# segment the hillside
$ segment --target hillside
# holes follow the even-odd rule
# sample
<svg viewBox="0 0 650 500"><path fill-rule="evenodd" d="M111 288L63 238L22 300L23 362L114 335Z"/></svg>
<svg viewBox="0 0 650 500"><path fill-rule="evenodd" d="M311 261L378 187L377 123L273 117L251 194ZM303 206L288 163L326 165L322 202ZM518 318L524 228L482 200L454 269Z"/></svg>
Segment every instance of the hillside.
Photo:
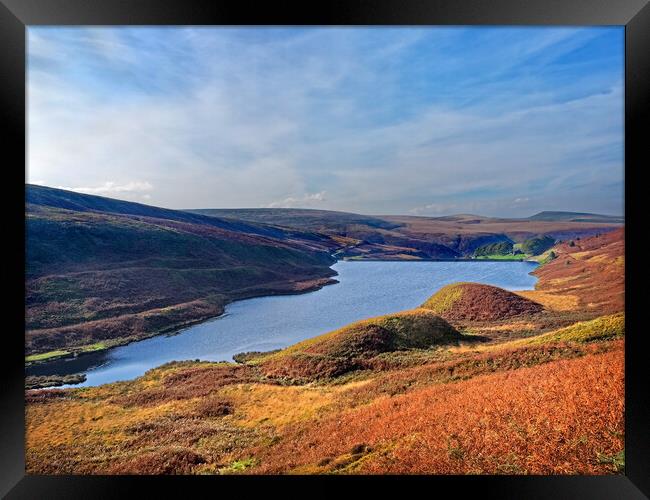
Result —
<svg viewBox="0 0 650 500"><path fill-rule="evenodd" d="M332 282L330 266L335 258L408 260L473 258L497 248L528 245L532 242L572 238L610 231L618 225L587 222L560 222L489 218L468 214L434 218L414 217L374 217L342 212L300 209L256 209L179 211L33 185L26 186L27 239L27 283L26 348L31 360L48 358L47 352L57 356L104 348L167 331L220 314L229 301L254 296L310 290ZM484 255L488 258L524 258L520 255Z"/></svg>
<svg viewBox="0 0 650 500"><path fill-rule="evenodd" d="M442 217L388 216L382 217L391 222L403 224L399 231L406 237L417 239L433 239L439 243L446 245L450 248L465 254L472 252L481 245L503 241L510 241L516 243L522 243L530 238L538 236L547 236L562 240L580 237L586 237L610 231L620 227L621 224L593 222L539 221L524 219L503 219L463 215Z"/></svg>
<svg viewBox="0 0 650 500"><path fill-rule="evenodd" d="M269 237L285 240L295 238L303 243L314 241L316 245L321 244L332 246L334 244L319 234L313 233L308 230L293 231L277 227L272 224L258 223L244 219L233 220L228 218L212 217L183 211L166 209L138 203L130 202L47 187L27 184L26 189L26 205L64 209L79 212L96 212L130 216L160 219L214 227L230 231Z"/></svg>
<svg viewBox="0 0 650 500"><path fill-rule="evenodd" d="M380 218L345 212L311 209L262 208L258 209L198 209L186 210L191 213L258 223L265 223L319 232L343 233L349 226L365 226L373 228L390 230L399 227L401 224L392 223Z"/></svg>
<svg viewBox="0 0 650 500"><path fill-rule="evenodd" d="M191 210L190 213L213 216L226 219L241 220L251 223L271 223L290 228L313 231L328 235L341 244L341 248L335 255L340 258L390 260L442 259L471 258L476 250L485 245L501 243L522 243L530 238L545 236L560 240L589 236L611 230L620 226L620 220L595 221L585 221L513 219L504 219L467 214L460 214L441 217L389 216L367 216L342 212L306 209L273 208L269 209L213 209Z"/></svg>
<svg viewBox="0 0 650 500"><path fill-rule="evenodd" d="M56 351L57 355L72 351L102 348L159 333L220 314L225 304L235 299L281 293L293 293L317 288L331 282L333 259L330 254L339 245L324 235L192 214L36 186L27 186L26 224L27 276L26 319L26 349L28 354Z"/></svg>
<svg viewBox="0 0 650 500"><path fill-rule="evenodd" d="M533 274L540 278L536 290L551 301L555 298L556 303L561 298L574 304L574 308L593 314L603 314L624 310L625 277L624 228L595 237L567 241L553 247L557 257L545 265L536 269Z"/></svg>
<svg viewBox="0 0 650 500"><path fill-rule="evenodd" d="M494 286L474 283L458 283L445 286L425 302L422 307L435 313L448 320L483 321L497 321L523 315L531 315L541 313L544 309L540 304L503 289Z"/></svg>
<svg viewBox="0 0 650 500"><path fill-rule="evenodd" d="M310 380L340 376L345 373L371 367L379 354L412 349L424 349L444 345L458 345L463 336L443 319L430 311L417 309L357 322L335 331L302 342L276 353L254 358L253 363L266 377Z"/></svg>
<svg viewBox="0 0 650 500"><path fill-rule="evenodd" d="M406 237L398 231L404 224L389 221L381 218L343 212L309 209L293 209L275 208L271 209L213 209L193 210L189 212L199 214L257 223L270 222L289 228L319 232L330 236L342 245L336 255L340 258L403 259L419 259L434 258L451 259L461 256L458 252L434 241L424 241Z"/></svg>
<svg viewBox="0 0 650 500"><path fill-rule="evenodd" d="M180 362L161 366L134 380L89 388L27 392L26 464L29 474L389 474L611 474L625 471L624 395L623 230L556 246L557 258L535 270L540 279L534 291L514 293L496 288L463 284L440 291L426 302L435 310L419 309L366 320L274 353L239 356L241 363ZM463 301L464 296L481 298L480 318L473 315L473 300ZM447 321L437 315L454 311Z"/></svg>
<svg viewBox="0 0 650 500"><path fill-rule="evenodd" d="M559 221L582 222L624 223L624 217L589 213L553 211L544 211L527 218L531 220L544 221Z"/></svg>

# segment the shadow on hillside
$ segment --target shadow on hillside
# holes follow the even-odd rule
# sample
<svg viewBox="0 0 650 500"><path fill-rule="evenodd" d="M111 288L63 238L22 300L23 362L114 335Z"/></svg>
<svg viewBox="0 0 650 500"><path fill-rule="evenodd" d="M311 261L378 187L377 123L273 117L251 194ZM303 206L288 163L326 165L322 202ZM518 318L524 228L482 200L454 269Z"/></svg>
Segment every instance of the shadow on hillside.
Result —
<svg viewBox="0 0 650 500"><path fill-rule="evenodd" d="M459 343L464 344L471 344L469 345L486 343L492 340L490 337L482 335L474 334L463 334L463 336Z"/></svg>

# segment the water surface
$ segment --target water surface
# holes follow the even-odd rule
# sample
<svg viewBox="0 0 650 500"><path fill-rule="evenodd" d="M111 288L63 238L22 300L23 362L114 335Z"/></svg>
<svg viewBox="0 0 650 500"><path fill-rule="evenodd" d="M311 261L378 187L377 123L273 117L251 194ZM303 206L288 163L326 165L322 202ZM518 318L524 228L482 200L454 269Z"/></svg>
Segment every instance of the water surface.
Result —
<svg viewBox="0 0 650 500"><path fill-rule="evenodd" d="M212 361L231 360L234 354L249 351L266 351L281 348L340 327L357 320L416 307L443 286L457 281L470 281L494 285L511 290L532 289L536 280L530 273L538 264L530 262L491 262L481 261L443 262L420 261L412 262L389 262L369 261L361 262L339 261L332 268L338 272L339 283L307 294L263 297L235 302L227 306L224 315L187 328L173 335L159 336L109 350L69 360L60 360L28 369L29 374L63 374L81 372L87 373L87 381L74 387L96 385L135 378L149 369L173 360L191 360L196 359Z"/></svg>

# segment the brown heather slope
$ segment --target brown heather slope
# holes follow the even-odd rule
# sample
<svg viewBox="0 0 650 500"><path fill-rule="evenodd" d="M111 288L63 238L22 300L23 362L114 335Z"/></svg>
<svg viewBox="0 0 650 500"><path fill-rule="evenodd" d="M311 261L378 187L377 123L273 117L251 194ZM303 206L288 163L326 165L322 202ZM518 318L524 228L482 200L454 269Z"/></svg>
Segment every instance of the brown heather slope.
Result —
<svg viewBox="0 0 650 500"><path fill-rule="evenodd" d="M623 251L622 232L575 243L581 247L556 248L558 254L584 263L557 268L563 257L538 268L538 290L520 293L545 306L542 312L480 323L482 329L511 327L511 334L488 343L437 343L429 328L412 328L431 320L448 335L455 336L433 312L422 309L388 316L399 319L399 336L408 342L396 350L388 349L385 334L370 320L273 354L252 357L244 364L182 362L162 366L135 380L90 388L27 392L26 419L26 461L29 474L172 474L308 473L535 474L619 474L624 468L624 317L622 313L622 266L615 263ZM265 363L307 353L329 359L351 357L362 362L354 370L304 383L292 374L265 371ZM547 326L522 333L529 318L543 318ZM588 286L596 287L597 307L589 306ZM424 315L425 321L410 322L412 314Z"/></svg>
<svg viewBox="0 0 650 500"><path fill-rule="evenodd" d="M425 302L421 307L431 310L448 320L489 321L501 320L523 315L541 313L544 307L533 301L498 287L475 283L456 283L445 286Z"/></svg>
<svg viewBox="0 0 650 500"><path fill-rule="evenodd" d="M370 235L350 231L347 236L358 237L363 241L350 250L345 255L359 255L372 258L391 258L394 254L407 255L417 258L447 258L472 256L475 250L483 245L506 241L521 243L529 238L545 235L561 240L578 237L585 237L613 230L622 225L617 223L588 222L584 221L548 221L494 218L475 215L455 215L442 217L400 216L381 216L381 219L398 226L390 230L384 229L372 231ZM407 248L407 251L375 248L379 244Z"/></svg>
<svg viewBox="0 0 650 500"><path fill-rule="evenodd" d="M612 460L623 448L623 344L617 340L580 345L525 347L472 356L453 362L431 362L418 367L378 372L365 379L351 379L340 384L284 386L259 377L251 367L227 367L206 363L172 364L153 371L136 381L80 390L31 391L27 397L27 468L29 473L63 474L162 473L359 473L569 473L602 474L617 470Z"/></svg>
<svg viewBox="0 0 650 500"><path fill-rule="evenodd" d="M569 309L582 311L592 314L605 314L624 310L624 284L625 280L624 267L624 228L591 238L571 240L560 244L554 248L557 258L532 272L540 279L533 292L520 292L520 295L525 296L557 309Z"/></svg>
<svg viewBox="0 0 650 500"><path fill-rule="evenodd" d="M337 471L353 473L444 474L581 474L606 473L608 468L597 460L600 455L612 456L620 451L623 428L623 349L618 348L611 352L478 377L460 383L436 384L391 397L377 398L370 404L293 428L277 447L260 447L252 451L261 463L259 473L277 473L288 470L307 473Z"/></svg>

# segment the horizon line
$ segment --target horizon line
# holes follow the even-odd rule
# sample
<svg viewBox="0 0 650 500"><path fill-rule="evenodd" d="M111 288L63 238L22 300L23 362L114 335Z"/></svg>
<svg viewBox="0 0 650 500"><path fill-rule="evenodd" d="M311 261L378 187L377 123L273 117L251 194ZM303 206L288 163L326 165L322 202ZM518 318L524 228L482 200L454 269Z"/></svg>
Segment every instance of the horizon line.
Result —
<svg viewBox="0 0 650 500"><path fill-rule="evenodd" d="M62 191L84 196L88 196L147 206L166 210L179 211L216 210L296 210L345 213L359 215L374 217L402 217L425 218L440 218L458 216L467 216L506 220L526 220L543 213L558 213L619 218L625 219L625 214L611 214L588 212L580 212L569 210L542 210L526 217L509 217L485 215L468 212L460 212L448 213L441 215L427 215L378 213L378 214L356 212L340 209L336 210L332 209L301 207L220 207L172 208L135 201L128 200L95 194L86 193L54 186L25 182L25 186L32 186Z"/></svg>

